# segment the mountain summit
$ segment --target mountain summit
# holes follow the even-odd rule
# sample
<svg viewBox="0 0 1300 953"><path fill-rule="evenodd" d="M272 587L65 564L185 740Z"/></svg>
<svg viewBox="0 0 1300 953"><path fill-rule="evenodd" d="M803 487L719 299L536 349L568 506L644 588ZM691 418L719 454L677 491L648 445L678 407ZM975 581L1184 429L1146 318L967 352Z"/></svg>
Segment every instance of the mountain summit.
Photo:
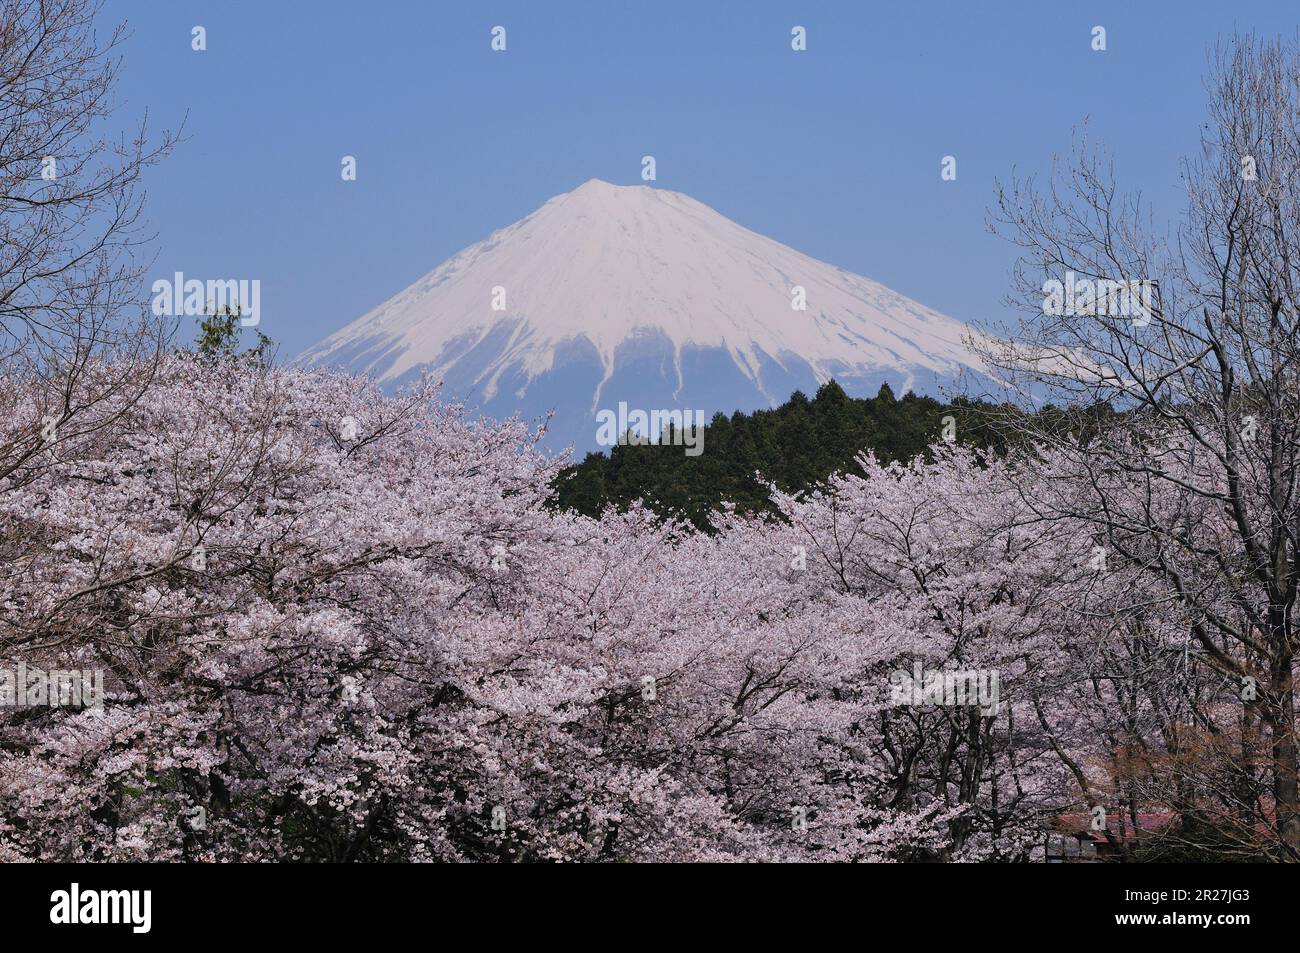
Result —
<svg viewBox="0 0 1300 953"><path fill-rule="evenodd" d="M898 390L930 390L982 365L967 345L968 328L869 279L816 260L749 230L684 194L642 186L618 186L593 179L462 251L394 297L305 352L298 361L369 374L385 385L397 385L426 372L445 381L445 394L491 415L536 417L555 409L549 443L594 447L598 410L617 407L703 409L707 415L779 405L797 388L810 392L832 376L852 395L871 395L886 381Z"/></svg>

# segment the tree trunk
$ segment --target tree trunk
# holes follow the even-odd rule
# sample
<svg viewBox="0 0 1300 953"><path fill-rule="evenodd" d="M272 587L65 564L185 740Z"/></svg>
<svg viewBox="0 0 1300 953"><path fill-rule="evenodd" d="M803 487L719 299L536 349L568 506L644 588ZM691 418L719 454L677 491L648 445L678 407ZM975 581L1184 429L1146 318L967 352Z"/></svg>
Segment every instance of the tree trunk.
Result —
<svg viewBox="0 0 1300 953"><path fill-rule="evenodd" d="M1272 738L1273 793L1278 835L1288 854L1285 860L1300 861L1300 779L1297 772L1297 744L1294 708L1293 650L1286 640L1276 644L1270 672L1271 685L1270 702L1266 709Z"/></svg>

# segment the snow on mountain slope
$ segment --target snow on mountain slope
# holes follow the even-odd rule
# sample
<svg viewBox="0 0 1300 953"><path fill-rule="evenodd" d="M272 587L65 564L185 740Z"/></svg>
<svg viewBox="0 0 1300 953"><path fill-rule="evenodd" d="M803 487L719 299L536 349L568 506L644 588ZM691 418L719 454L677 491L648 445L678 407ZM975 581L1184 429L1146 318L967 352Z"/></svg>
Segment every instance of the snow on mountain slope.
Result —
<svg viewBox="0 0 1300 953"><path fill-rule="evenodd" d="M834 376L852 395L872 395L882 382L930 393L970 369L980 374L980 362L967 345L968 328L867 278L828 265L740 226L685 194L641 186L619 186L592 180L456 255L410 287L301 355L301 364L341 367L393 386L426 372L445 381L450 395L498 417L517 412L532 418L554 409L551 443L594 447L596 411L626 401L630 407L703 409L707 416L780 404L798 387L808 391ZM794 287L804 288L807 310L792 309Z"/></svg>

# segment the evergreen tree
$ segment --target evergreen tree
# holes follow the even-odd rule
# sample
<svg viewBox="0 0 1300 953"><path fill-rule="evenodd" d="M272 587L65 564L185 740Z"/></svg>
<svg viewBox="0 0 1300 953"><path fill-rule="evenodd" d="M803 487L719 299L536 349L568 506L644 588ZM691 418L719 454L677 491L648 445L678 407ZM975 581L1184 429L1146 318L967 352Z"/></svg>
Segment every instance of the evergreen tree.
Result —
<svg viewBox="0 0 1300 953"><path fill-rule="evenodd" d="M710 515L725 502L734 503L742 513L772 512L765 480L788 492L804 491L838 473L861 473L855 457L870 450L883 462L909 461L943 438L945 420L951 418L957 442L1003 451L1006 443L992 424L992 405L959 398L949 404L907 392L900 401L886 382L874 398L852 399L835 380L822 384L813 398L797 390L782 407L750 413L716 414L705 429L703 454L690 458L667 432L656 443L617 445L607 454L589 453L582 462L565 470L555 479L553 504L598 517L608 505L623 509L639 499L663 515L677 516L708 532Z"/></svg>

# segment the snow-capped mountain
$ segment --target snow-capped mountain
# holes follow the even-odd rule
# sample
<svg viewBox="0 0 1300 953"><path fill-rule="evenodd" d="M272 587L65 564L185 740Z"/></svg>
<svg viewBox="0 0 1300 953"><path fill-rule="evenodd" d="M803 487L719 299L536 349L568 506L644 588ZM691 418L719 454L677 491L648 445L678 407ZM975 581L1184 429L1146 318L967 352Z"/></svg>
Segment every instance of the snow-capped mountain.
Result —
<svg viewBox="0 0 1300 953"><path fill-rule="evenodd" d="M344 368L395 386L426 372L445 381L444 394L497 418L519 413L529 420L555 410L547 444L595 449L598 411L628 408L718 411L751 410L781 404L797 388L810 394L832 376L853 396L872 396L885 380L900 394L909 388L933 395L968 370L980 375L981 361L970 351L968 328L869 279L816 260L739 225L685 194L642 186L617 186L593 179L453 257L394 297L302 354L300 363Z"/></svg>

